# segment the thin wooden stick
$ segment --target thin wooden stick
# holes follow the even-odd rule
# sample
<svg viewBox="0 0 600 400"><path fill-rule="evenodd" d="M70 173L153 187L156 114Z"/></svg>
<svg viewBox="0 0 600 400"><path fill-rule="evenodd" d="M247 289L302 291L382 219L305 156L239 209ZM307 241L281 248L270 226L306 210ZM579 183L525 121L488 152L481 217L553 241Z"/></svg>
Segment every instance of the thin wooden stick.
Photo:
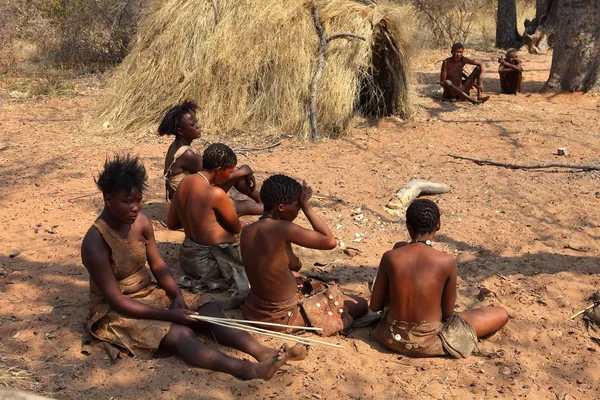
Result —
<svg viewBox="0 0 600 400"><path fill-rule="evenodd" d="M235 322L237 320L229 319L223 319L219 318L199 316L202 318L198 318L197 316L191 316L204 321L212 323L223 324L232 327L237 327L243 330L251 331L257 333L264 333L273 334L285 339L294 338L290 340L296 340L311 341L315 339L299 338L295 336L280 332L277 332L260 328L253 326L248 326Z"/></svg>
<svg viewBox="0 0 600 400"><path fill-rule="evenodd" d="M243 148L239 149L235 149L233 150L239 152L242 151L257 151L264 150L276 147L282 144L282 142L281 140L277 142L263 147Z"/></svg>
<svg viewBox="0 0 600 400"><path fill-rule="evenodd" d="M258 327L248 326L234 322L235 320L194 315L190 315L190 317L195 319L200 320L218 325L251 332L288 340L310 345L316 343L339 348L344 348L343 346L308 338L301 338L288 334L266 330Z"/></svg>
<svg viewBox="0 0 600 400"><path fill-rule="evenodd" d="M318 327L296 326L288 325L273 323L259 321L245 320L236 319L234 320L227 318L210 317L206 316L201 316L206 320L210 319L220 321L225 321L227 322L232 321L238 324L252 324L278 327L296 329L303 330L318 331L322 331L323 329ZM193 318L196 318L196 316L192 315Z"/></svg>
<svg viewBox="0 0 600 400"><path fill-rule="evenodd" d="M593 304L578 312L570 317L570 319L574 319L576 317L593 308L596 304L595 302L594 304Z"/></svg>
<svg viewBox="0 0 600 400"><path fill-rule="evenodd" d="M511 169L530 169L553 168L570 168L588 170L600 170L600 164L582 164L558 162L549 162L526 164L510 163L495 161L487 159L480 159L474 158L453 154L447 154L447 156L459 159L469 160L481 165L488 165L499 166Z"/></svg>
<svg viewBox="0 0 600 400"><path fill-rule="evenodd" d="M225 327L233 329L236 329L251 333L261 334L267 336L273 337L284 340L288 340L308 345L313 345L311 343L302 338L297 337L279 332L269 331L262 332L258 330L259 328L239 324L216 321L212 321L206 320L205 322L211 323L216 325Z"/></svg>

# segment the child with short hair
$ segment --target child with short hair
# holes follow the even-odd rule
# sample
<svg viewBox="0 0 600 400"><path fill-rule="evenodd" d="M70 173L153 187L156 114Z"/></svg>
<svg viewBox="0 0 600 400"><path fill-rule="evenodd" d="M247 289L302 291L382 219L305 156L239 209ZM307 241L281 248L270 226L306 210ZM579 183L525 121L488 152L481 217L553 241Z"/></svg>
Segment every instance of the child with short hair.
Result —
<svg viewBox="0 0 600 400"><path fill-rule="evenodd" d="M417 199L411 203L406 212L406 225L411 241L397 243L392 250L386 252L382 257L373 289L370 305L371 311L383 311L382 319L374 331L375 336L380 343L390 350L412 357L424 357L450 355L457 358L467 356L477 348L477 339L493 334L504 326L508 320L508 314L503 308L491 306L455 313L454 309L457 289L457 268L456 259L433 248L432 241L440 227L440 214L437 205L429 199Z"/></svg>
<svg viewBox="0 0 600 400"><path fill-rule="evenodd" d="M264 181L260 193L265 209L263 214L258 221L245 227L241 233L240 242L243 263L251 286L250 291L241 309L247 319L297 326L309 326L311 315L307 315L306 298L299 289L297 279L302 282L305 278L299 274L302 264L299 258L293 252L291 245L295 244L306 248L328 250L336 247L337 241L326 224L310 207L309 202L313 190L304 183L300 185L297 181L284 175L273 175ZM316 307L329 312L323 314L322 324L341 329L346 328L352 323L353 319L365 314L368 306L366 300L357 296L344 295L336 291L339 301L330 293L330 304L326 304L327 299ZM313 228L307 229L293 223L301 209ZM275 330L285 330L282 328L269 328ZM331 333L337 329L332 327Z"/></svg>

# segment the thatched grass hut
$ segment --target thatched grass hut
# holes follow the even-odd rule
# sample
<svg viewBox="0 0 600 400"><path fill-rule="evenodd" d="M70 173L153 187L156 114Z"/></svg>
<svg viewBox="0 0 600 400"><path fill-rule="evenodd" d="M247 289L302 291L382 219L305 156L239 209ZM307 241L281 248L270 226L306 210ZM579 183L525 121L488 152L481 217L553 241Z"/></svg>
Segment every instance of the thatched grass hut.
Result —
<svg viewBox="0 0 600 400"><path fill-rule="evenodd" d="M137 39L130 53L113 75L100 119L119 129L134 129L156 124L168 108L184 99L195 99L200 105L199 117L204 129L214 132L234 134L241 131L290 133L306 138L311 136L309 105L312 95L316 98L316 119L321 137L337 137L347 133L356 115L398 115L405 118L410 114L410 58L408 21L398 4L383 2L373 3L369 0L194 0L161 0L143 17L138 30ZM310 92L318 65L320 40L313 14L316 5L319 21L328 37L341 33L349 33L364 38L340 37L328 42L322 74L316 85L316 93Z"/></svg>

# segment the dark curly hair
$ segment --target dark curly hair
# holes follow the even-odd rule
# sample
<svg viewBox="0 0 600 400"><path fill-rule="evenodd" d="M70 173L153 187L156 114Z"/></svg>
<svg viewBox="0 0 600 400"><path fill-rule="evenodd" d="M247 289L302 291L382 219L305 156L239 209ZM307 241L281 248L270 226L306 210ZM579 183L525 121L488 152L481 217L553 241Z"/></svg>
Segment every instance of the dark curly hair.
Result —
<svg viewBox="0 0 600 400"><path fill-rule="evenodd" d="M130 193L135 187L143 192L146 188L147 176L146 170L143 164L138 157L127 154L128 155L116 155L111 161L107 158L104 165L104 169L94 181L103 194L113 194L121 192Z"/></svg>
<svg viewBox="0 0 600 400"><path fill-rule="evenodd" d="M174 135L177 133L178 129L182 127L183 117L186 114L191 113L195 113L198 109L198 105L193 101L189 100L185 100L184 102L173 107L167 111L163 119L159 125L158 129L158 133L160 136L169 135Z"/></svg>
<svg viewBox="0 0 600 400"><path fill-rule="evenodd" d="M412 230L417 235L427 234L433 232L440 221L440 212L438 206L433 201L426 199L416 199L411 203L406 212L406 223Z"/></svg>
<svg viewBox="0 0 600 400"><path fill-rule="evenodd" d="M204 152L202 161L203 169L208 171L212 171L220 168L225 169L237 165L237 158L233 150L226 145L221 143L214 143L207 147Z"/></svg>
<svg viewBox="0 0 600 400"><path fill-rule="evenodd" d="M459 42L452 44L451 52L453 53L457 50L459 49L463 49L465 48L463 44Z"/></svg>
<svg viewBox="0 0 600 400"><path fill-rule="evenodd" d="M278 175L273 175L264 181L260 191L260 196L262 203L263 201L265 211L270 210L275 206L279 204L289 204L299 199L303 187L294 179L284 175L276 174Z"/></svg>

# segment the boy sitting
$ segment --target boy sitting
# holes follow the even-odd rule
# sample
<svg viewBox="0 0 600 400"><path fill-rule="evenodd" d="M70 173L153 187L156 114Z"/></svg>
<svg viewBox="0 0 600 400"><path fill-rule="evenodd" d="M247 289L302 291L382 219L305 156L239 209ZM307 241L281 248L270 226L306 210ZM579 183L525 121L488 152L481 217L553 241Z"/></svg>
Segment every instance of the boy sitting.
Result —
<svg viewBox="0 0 600 400"><path fill-rule="evenodd" d="M434 202L424 199L417 199L408 208L406 214L406 225L412 242L399 242L382 257L373 289L370 306L372 311L380 311L386 308L382 319L374 331L375 336L382 345L395 352L414 357L424 357L450 355L457 358L467 356L477 348L477 339L493 334L504 326L508 320L508 314L503 308L490 306L458 313L454 312L456 296L457 274L456 259L431 247L431 242L440 227L440 215L438 207Z"/></svg>
<svg viewBox="0 0 600 400"><path fill-rule="evenodd" d="M291 243L308 248L325 250L332 249L337 245L335 238L325 222L310 208L309 201L313 190L304 183L302 187L295 179L282 175L273 175L264 182L260 192L265 211L258 221L245 227L242 231L240 241L243 263L251 286L251 290L241 308L246 319L298 326L309 326L310 322L319 321L318 327L324 328L336 326L340 329L329 329L328 335L351 325L353 319L362 316L367 310L367 303L365 299L343 295L337 290L335 295L327 289L327 296L321 296L322 301L316 302L306 298L298 289L297 279L304 280L303 276L298 273L302 265L300 260L292 251ZM293 223L301 209L314 229L307 229ZM305 312L309 302L313 305L309 308L317 313L309 315ZM316 319L311 319L311 315L316 315Z"/></svg>
<svg viewBox="0 0 600 400"><path fill-rule="evenodd" d="M202 170L183 178L174 195L167 217L167 227L172 230L183 228L186 236L180 250L180 264L185 273L210 289L230 290L235 294L245 294L248 290L248 280L244 271L238 248L234 242L241 229L241 224L232 201L221 185L229 179L237 164L237 158L232 149L222 143L214 143L204 150Z"/></svg>

